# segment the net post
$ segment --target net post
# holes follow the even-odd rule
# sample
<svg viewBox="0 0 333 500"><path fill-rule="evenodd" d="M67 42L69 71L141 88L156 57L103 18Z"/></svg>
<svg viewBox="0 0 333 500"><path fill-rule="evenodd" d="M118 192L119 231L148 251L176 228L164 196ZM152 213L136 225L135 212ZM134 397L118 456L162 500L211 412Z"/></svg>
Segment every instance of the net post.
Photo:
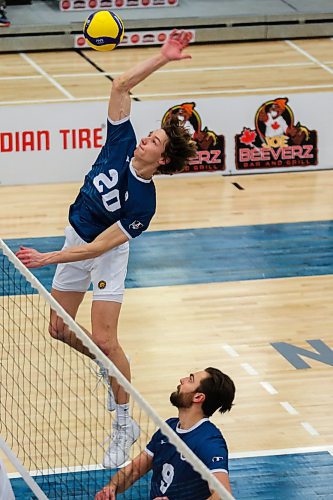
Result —
<svg viewBox="0 0 333 500"><path fill-rule="evenodd" d="M43 492L36 482L34 481L18 458L13 452L7 445L3 438L0 435L0 447L3 451L9 460L15 468L20 474L26 483L30 488L39 500L48 500L48 498Z"/></svg>

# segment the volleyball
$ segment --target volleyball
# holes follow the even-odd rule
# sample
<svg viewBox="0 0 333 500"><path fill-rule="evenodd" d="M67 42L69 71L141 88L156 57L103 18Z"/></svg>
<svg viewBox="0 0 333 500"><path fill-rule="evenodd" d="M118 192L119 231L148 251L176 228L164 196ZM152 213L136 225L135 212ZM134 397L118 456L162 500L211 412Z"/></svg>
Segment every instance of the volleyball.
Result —
<svg viewBox="0 0 333 500"><path fill-rule="evenodd" d="M120 17L112 12L104 10L106 11L98 11L89 15L84 24L83 32L87 42L93 49L100 51L112 51L121 41L124 34L124 26Z"/></svg>

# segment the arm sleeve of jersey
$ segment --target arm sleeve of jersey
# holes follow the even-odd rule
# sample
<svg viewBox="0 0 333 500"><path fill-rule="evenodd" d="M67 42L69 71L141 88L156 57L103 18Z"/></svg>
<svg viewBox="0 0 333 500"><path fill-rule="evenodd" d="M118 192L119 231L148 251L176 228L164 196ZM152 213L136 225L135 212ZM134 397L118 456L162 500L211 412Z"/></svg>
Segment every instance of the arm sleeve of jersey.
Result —
<svg viewBox="0 0 333 500"><path fill-rule="evenodd" d="M204 445L198 454L199 457L212 472L228 472L228 450L224 440L222 437L213 437L206 440Z"/></svg>
<svg viewBox="0 0 333 500"><path fill-rule="evenodd" d="M108 117L107 124L107 134L105 142L101 150L100 151L95 163L101 162L106 160L110 156L110 152L114 144L124 143L124 150L126 150L129 144L136 145L136 138L134 130L130 120L130 117L128 116L116 122L112 121Z"/></svg>
<svg viewBox="0 0 333 500"><path fill-rule="evenodd" d="M117 222L119 227L126 235L130 240L138 236L144 231L148 228L150 222L154 214L149 214L131 213L126 215L126 217Z"/></svg>
<svg viewBox="0 0 333 500"><path fill-rule="evenodd" d="M149 456L153 457L155 455L156 449L156 445L158 441L160 433L160 430L159 430L155 432L150 441L147 445L145 449Z"/></svg>
<svg viewBox="0 0 333 500"><path fill-rule="evenodd" d="M130 120L130 116L128 116L118 121L113 121L108 117L107 124L107 135L106 139L105 146L111 145L112 143L133 138L135 135L133 127Z"/></svg>
<svg viewBox="0 0 333 500"><path fill-rule="evenodd" d="M134 181L134 182L128 190L129 194L128 198L125 204L123 215L118 222L118 226L126 235L130 239L135 238L147 229L154 214L156 209L156 194L154 184L147 185L147 189L139 182Z"/></svg>

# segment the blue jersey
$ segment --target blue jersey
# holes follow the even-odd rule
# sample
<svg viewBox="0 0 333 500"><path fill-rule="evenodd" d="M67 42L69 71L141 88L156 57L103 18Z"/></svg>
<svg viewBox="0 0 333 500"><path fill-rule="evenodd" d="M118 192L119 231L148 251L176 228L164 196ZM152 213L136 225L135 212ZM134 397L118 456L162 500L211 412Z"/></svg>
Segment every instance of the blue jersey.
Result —
<svg viewBox="0 0 333 500"><path fill-rule="evenodd" d="M90 242L106 229L115 223L119 225L120 229L131 239L141 234L148 226L156 210L156 195L153 181L143 179L137 176L131 162L136 143L136 138L129 117L113 124L108 120L106 141L96 161L86 176L82 187L74 203L70 206L69 217L69 222L81 238L86 242Z"/></svg>
<svg viewBox="0 0 333 500"><path fill-rule="evenodd" d="M207 483L188 463L162 433L159 429L153 436L145 450L153 459L151 487L150 499L161 496L167 496L169 500L203 500L208 498L211 494ZM219 429L205 417L190 429L186 430L178 428L179 418L172 418L167 420L168 424L208 468L213 472L228 472L228 451L226 443Z"/></svg>

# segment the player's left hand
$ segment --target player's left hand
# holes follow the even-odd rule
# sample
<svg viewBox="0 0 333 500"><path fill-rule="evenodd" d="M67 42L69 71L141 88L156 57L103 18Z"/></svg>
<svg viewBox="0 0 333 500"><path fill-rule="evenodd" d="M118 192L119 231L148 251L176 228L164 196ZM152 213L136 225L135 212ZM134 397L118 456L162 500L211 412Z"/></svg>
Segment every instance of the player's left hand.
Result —
<svg viewBox="0 0 333 500"><path fill-rule="evenodd" d="M170 34L168 38L162 47L161 51L164 56L169 60L173 60L190 59L192 55L188 54L184 54L183 50L188 46L191 39L191 33L183 30L174 29Z"/></svg>
<svg viewBox="0 0 333 500"><path fill-rule="evenodd" d="M35 249L21 246L19 251L15 254L16 256L26 267L31 268L36 268L40 267L44 265L43 259L45 254L41 253L36 250Z"/></svg>
<svg viewBox="0 0 333 500"><path fill-rule="evenodd" d="M94 500L115 500L116 498L116 488L112 485L107 485L100 491L96 494Z"/></svg>

